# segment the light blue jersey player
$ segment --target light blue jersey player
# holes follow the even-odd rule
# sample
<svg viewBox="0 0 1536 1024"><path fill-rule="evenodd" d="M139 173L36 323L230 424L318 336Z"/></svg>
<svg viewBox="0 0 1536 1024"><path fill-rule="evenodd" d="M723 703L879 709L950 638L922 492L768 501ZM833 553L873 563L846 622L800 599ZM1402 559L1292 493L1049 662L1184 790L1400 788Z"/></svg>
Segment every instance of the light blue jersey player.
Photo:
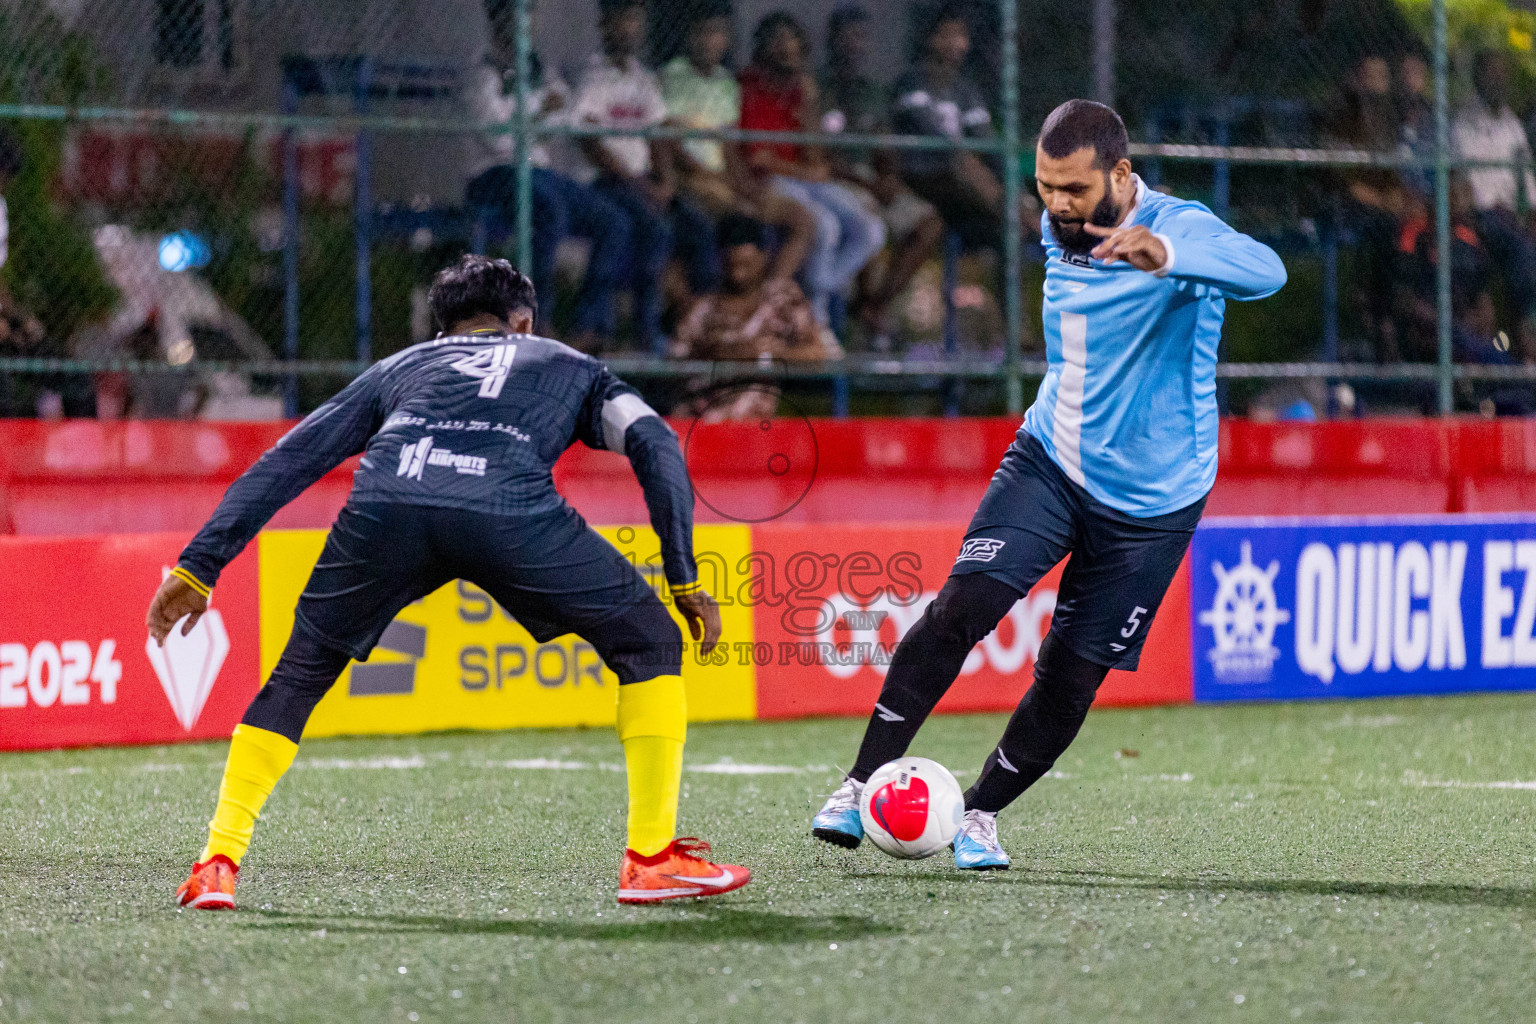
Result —
<svg viewBox="0 0 1536 1024"><path fill-rule="evenodd" d="M814 837L850 849L862 840L858 808L864 783L879 766L904 755L917 730L956 677L968 653L1051 568L1068 557L1051 626L1038 654L1035 679L966 797L966 814L954 847L957 868L1005 869L1009 862L997 839L996 814L1047 772L1077 734L1099 686L1111 668L1134 669L1151 622L1186 550L1216 475L1218 425L1214 374L1226 300L1271 296L1285 284L1286 271L1274 251L1227 225L1201 205L1152 192L1131 170L1125 127L1113 109L1075 99L1054 110L1043 126L1035 159L1047 256L1043 311L1049 371L967 531L950 578L895 652L854 767L812 822Z"/></svg>

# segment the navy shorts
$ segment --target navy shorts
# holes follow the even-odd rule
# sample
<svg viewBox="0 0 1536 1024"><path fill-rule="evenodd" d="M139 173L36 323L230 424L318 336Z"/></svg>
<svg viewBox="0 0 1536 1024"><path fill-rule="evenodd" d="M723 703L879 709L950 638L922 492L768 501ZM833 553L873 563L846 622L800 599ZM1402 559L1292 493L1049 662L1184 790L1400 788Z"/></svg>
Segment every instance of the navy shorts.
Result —
<svg viewBox="0 0 1536 1024"><path fill-rule="evenodd" d="M590 643L623 684L681 672L682 634L637 568L568 506L537 516L508 516L402 504L349 503L338 515L296 609L296 624L314 641L364 661L401 609L459 578L481 587L541 643L574 632Z"/></svg>
<svg viewBox="0 0 1536 1024"><path fill-rule="evenodd" d="M1134 670L1152 620L1186 552L1205 505L1205 497L1180 510L1156 517L1136 518L1104 505L1068 478L1033 437L1022 432L1003 458L970 524L951 574L987 573L1026 594L1052 567L1070 555L1060 586L1050 631L1082 658L1110 668Z"/></svg>

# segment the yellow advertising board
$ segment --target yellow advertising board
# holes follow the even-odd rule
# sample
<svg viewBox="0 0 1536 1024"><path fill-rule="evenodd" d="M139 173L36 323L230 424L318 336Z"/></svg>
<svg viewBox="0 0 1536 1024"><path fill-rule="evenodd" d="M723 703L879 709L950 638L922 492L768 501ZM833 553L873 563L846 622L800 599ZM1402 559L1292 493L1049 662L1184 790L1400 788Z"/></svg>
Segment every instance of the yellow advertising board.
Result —
<svg viewBox="0 0 1536 1024"><path fill-rule="evenodd" d="M612 725L615 721L618 682L589 644L570 634L541 645L478 587L457 580L401 611L366 663L352 662L312 715L304 736L417 733L437 730ZM325 530L265 531L259 536L261 651L262 679L271 673L292 631L294 607L324 544ZM755 669L721 653L701 665L696 646L689 643L683 665L690 721L753 719L756 712ZM695 529L696 548L734 566L750 553L751 531L747 526L707 525ZM601 527L597 531L642 570L659 565L659 540L648 527ZM741 603L721 607L725 643L753 640L753 610ZM661 595L667 601L659 573L651 572ZM686 639L686 626L668 604Z"/></svg>

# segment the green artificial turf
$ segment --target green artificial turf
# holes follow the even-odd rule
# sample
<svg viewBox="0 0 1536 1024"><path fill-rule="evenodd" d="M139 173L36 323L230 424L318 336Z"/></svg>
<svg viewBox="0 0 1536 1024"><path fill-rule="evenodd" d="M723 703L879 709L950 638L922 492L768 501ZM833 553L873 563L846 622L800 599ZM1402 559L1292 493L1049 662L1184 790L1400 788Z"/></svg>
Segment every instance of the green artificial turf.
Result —
<svg viewBox="0 0 1536 1024"><path fill-rule="evenodd" d="M848 720L693 727L689 765L769 765L795 770L760 774L687 774L682 829L712 840L721 859L751 865L756 882L715 902L619 909L613 901L624 816L620 749L609 731L538 731L309 742L270 802L241 876L238 913L177 912L171 897L202 841L224 756L222 744L0 756L0 1020L581 1021L1391 1021L1531 1020L1536 1017L1535 694L1440 699L1097 711L1051 776L1003 815L1001 835L1015 863L1008 874L960 875L944 855L911 864L888 859L868 846L849 854L812 842L807 821L853 754L862 723ZM944 761L967 782L1003 727L1001 715L934 719L912 751Z"/></svg>

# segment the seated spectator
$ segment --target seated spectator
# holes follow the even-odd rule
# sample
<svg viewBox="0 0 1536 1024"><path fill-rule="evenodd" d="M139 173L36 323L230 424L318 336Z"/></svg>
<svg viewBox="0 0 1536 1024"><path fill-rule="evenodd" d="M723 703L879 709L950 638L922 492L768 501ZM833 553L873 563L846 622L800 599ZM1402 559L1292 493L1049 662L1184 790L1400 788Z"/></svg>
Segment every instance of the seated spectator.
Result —
<svg viewBox="0 0 1536 1024"><path fill-rule="evenodd" d="M771 278L790 278L801 269L814 238L816 224L809 212L790 199L772 192L743 169L738 147L708 140L688 140L675 150L680 188L717 218L736 211L753 215L777 228L781 239L768 271ZM663 67L660 79L670 121L682 127L701 130L735 127L740 119L740 90L735 78L722 64L732 42L729 6L721 3L700 8L687 28L686 50Z"/></svg>
<svg viewBox="0 0 1536 1024"><path fill-rule="evenodd" d="M634 293L636 334L642 349L665 352L662 334L662 276L674 251L684 264L688 285L696 292L714 291L719 281L719 259L710 240L714 231L708 217L692 200L677 195L668 147L637 137L583 138L580 149L591 166L595 188L629 217L631 251L629 282ZM664 122L666 109L657 77L641 65L638 56L644 41L647 11L642 0L603 0L600 16L602 52L594 54L578 86L571 116L575 122L613 128L647 128Z"/></svg>
<svg viewBox="0 0 1536 1024"><path fill-rule="evenodd" d="M1451 139L1458 156L1474 160L1524 162L1524 171L1518 180L1513 168L1486 167L1469 169L1466 173L1474 203L1476 227L1504 281L1505 291L1514 317L1521 354L1536 358L1536 326L1531 321L1536 312L1536 251L1519 216L1519 192L1523 189L1527 204L1536 203L1536 176L1532 172L1532 152L1524 127L1509 106L1509 71L1504 54L1491 51L1478 55L1472 76L1476 93L1469 104L1454 116Z"/></svg>
<svg viewBox="0 0 1536 1024"><path fill-rule="evenodd" d="M917 66L899 79L895 86L893 124L897 133L937 136L953 139L990 137L993 133L991 115L982 92L963 71L970 46L970 30L963 11L957 7L941 7L935 15L924 38L924 54ZM911 189L936 208L947 226L960 234L968 247L996 247L1000 241L1004 193L995 168L971 151L940 151L906 150L901 155L901 176Z"/></svg>
<svg viewBox="0 0 1536 1024"><path fill-rule="evenodd" d="M629 256L631 222L625 212L588 186L554 170L550 145L542 140L530 146L531 192L532 279L540 299L540 330L549 331L554 302L554 271L557 246L568 235L587 239L592 247L568 335L579 348L596 349L612 338L612 294L625 277ZM506 126L514 119L518 102L515 65L515 30L511 0L484 0L491 31L489 48L473 77L468 97L475 115L483 124ZM478 136L466 201L472 208L489 209L508 224L516 217L517 192L516 139L511 130ZM571 93L559 74L543 66L536 53L531 55L530 119L548 118L569 105Z"/></svg>
<svg viewBox="0 0 1536 1024"><path fill-rule="evenodd" d="M856 276L883 246L885 234L881 220L864 208L855 194L830 180L831 172L824 155L815 148L786 143L758 143L745 146L746 162L778 194L790 198L811 212L817 223L814 245L804 271L817 323L827 326L831 296L846 294ZM768 14L754 31L752 61L740 76L743 130L806 131L816 124L817 94L815 82L805 71L808 40L804 28L790 15L781 11Z"/></svg>
<svg viewBox="0 0 1536 1024"><path fill-rule="evenodd" d="M871 338L872 347L881 351L890 349L889 309L924 263L939 249L945 225L932 205L916 196L901 180L894 153L861 148L828 147L829 161L833 176L854 191L882 220L895 248L877 284L865 289L858 314ZM889 131L887 92L868 75L866 67L871 44L868 12L854 3L834 9L827 22L827 63L819 84L823 131L830 133L880 134Z"/></svg>
<svg viewBox="0 0 1536 1024"><path fill-rule="evenodd" d="M1389 362L1400 358L1392 313L1394 247L1405 196L1399 175L1393 169L1367 167L1341 172L1341 214L1359 240L1357 250L1361 266L1358 302L1378 360ZM1382 153L1396 153L1404 143L1399 100L1394 94L1390 64L1383 55L1367 55L1358 62L1353 77L1326 115L1323 131L1329 142L1340 147ZM1364 358L1364 354L1350 354L1352 358Z"/></svg>
<svg viewBox="0 0 1536 1024"><path fill-rule="evenodd" d="M1458 363L1508 365L1516 362L1508 334L1498 329L1492 295L1495 261L1476 228L1475 191L1465 173L1457 173L1451 182L1452 358ZM1432 217L1432 199L1423 193L1412 194L1403 226L1394 273L1400 309L1404 319L1405 356L1415 362L1432 362L1438 357L1436 248ZM1529 415L1536 407L1536 397L1527 383L1463 382L1463 393L1500 415ZM1426 394L1425 412L1433 411L1433 403Z"/></svg>
<svg viewBox="0 0 1536 1024"><path fill-rule="evenodd" d="M764 224L734 213L721 220L717 239L725 262L724 284L721 293L700 298L678 329L672 350L675 357L708 360L766 361L817 361L839 358L843 352L834 344L827 344L802 291L792 281L768 277L767 234ZM692 411L706 420L747 419L774 415L778 398L772 389L749 388L720 400L701 400Z"/></svg>
<svg viewBox="0 0 1536 1024"><path fill-rule="evenodd" d="M1489 253L1477 231L1471 191L1464 173L1455 174L1451 187L1451 242L1453 341L1457 361L1482 362L1509 362L1507 354L1498 355L1491 291L1493 268ZM1416 192L1408 196L1391 272L1397 309L1403 318L1404 359L1411 362L1435 362L1438 354L1437 321L1437 256L1432 197Z"/></svg>

